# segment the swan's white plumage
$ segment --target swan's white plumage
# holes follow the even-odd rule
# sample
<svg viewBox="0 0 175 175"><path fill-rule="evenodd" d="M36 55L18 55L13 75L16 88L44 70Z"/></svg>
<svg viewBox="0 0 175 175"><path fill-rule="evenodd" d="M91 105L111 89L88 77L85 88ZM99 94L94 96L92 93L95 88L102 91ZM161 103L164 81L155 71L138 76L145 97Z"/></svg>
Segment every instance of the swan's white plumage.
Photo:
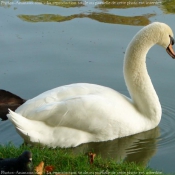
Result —
<svg viewBox="0 0 175 175"><path fill-rule="evenodd" d="M157 126L160 121L161 115L161 107L156 93L147 72L145 61L147 53L151 46L157 43L166 48L171 41L167 39L169 35L173 36L171 29L166 24L160 23L154 23L144 28L133 38L126 51L124 62L124 74L126 83L131 96L132 100L110 88L93 84L81 83L63 86L47 91L32 99L27 101L14 112L10 111L8 115L9 118L15 126L20 135L23 137L26 142L37 143L51 147L73 147L86 142L93 142L104 141L126 136L149 130Z"/></svg>

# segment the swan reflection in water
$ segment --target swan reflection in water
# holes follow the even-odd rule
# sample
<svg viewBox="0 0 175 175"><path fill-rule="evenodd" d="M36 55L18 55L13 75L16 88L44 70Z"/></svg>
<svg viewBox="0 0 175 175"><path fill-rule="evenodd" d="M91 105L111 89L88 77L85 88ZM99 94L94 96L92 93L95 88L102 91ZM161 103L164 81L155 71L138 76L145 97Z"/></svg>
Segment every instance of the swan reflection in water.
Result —
<svg viewBox="0 0 175 175"><path fill-rule="evenodd" d="M69 149L75 154L90 152L93 152L105 159L113 159L113 160L118 162L124 160L128 162L133 162L138 163L143 166L146 166L151 158L156 154L157 146L157 142L159 141L160 133L160 129L161 128L157 127L153 129L146 132L144 132L130 136L116 139L111 141L101 142L94 142L80 145L80 146L73 148Z"/></svg>

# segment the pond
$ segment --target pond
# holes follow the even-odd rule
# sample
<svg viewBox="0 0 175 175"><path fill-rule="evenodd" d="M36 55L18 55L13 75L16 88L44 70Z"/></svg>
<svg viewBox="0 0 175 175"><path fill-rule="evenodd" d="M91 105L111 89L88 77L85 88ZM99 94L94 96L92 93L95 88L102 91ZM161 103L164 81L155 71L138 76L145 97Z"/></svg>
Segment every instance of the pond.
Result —
<svg viewBox="0 0 175 175"><path fill-rule="evenodd" d="M42 0L30 1L26 0L16 1L5 1L0 0L0 41L1 50L0 65L0 89L4 89L14 93L25 99L29 99L47 90L63 85L82 82L98 84L112 88L125 95L129 96L123 77L123 59L126 47L136 32L146 25L152 22L157 21L163 22L169 25L175 33L174 12L175 2L165 1L129 1L125 0L101 1L68 1L54 0L50 1ZM175 61L168 56L165 50L155 45L149 52L147 56L147 63L148 71L160 100L163 111L161 122L157 128L147 132L107 142L83 144L72 150L75 153L84 152L91 150L105 158L112 158L117 161L122 160L139 162L145 166L148 166L158 171L162 171L166 173L175 173L175 168L174 164L175 160L175 111L174 107L175 85L174 77L175 73ZM9 121L4 122L0 121L0 144L5 144L11 142L18 146L24 142Z"/></svg>

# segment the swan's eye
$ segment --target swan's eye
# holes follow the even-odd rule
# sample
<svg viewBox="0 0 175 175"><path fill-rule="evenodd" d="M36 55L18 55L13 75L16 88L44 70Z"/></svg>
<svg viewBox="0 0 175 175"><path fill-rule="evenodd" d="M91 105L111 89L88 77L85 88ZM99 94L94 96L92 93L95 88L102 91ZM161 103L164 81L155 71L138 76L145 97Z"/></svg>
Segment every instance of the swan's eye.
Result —
<svg viewBox="0 0 175 175"><path fill-rule="evenodd" d="M170 42L173 46L174 44L174 38L169 35L170 39Z"/></svg>

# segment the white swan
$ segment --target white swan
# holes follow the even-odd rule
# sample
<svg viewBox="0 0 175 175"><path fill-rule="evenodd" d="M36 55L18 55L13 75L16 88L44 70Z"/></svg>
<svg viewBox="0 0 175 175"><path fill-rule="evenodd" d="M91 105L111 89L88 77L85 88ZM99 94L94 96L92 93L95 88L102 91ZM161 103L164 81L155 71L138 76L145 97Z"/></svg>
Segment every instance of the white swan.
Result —
<svg viewBox="0 0 175 175"><path fill-rule="evenodd" d="M131 99L110 88L92 84L80 83L63 86L47 91L32 99L27 101L14 112L10 110L8 116L16 128L18 132L24 139L28 143L45 145L51 147L74 147L83 143L90 142L95 142L111 140L117 138L132 135L141 132L149 130L156 127L159 123L161 118L161 106L158 98L147 72L145 61L147 52L153 45L158 44L167 50L171 57L175 58L175 54L172 48L174 42L173 38L173 33L169 26L163 23L155 22L145 27L137 33L128 46L126 52L124 60L124 75L127 87L131 97Z"/></svg>

